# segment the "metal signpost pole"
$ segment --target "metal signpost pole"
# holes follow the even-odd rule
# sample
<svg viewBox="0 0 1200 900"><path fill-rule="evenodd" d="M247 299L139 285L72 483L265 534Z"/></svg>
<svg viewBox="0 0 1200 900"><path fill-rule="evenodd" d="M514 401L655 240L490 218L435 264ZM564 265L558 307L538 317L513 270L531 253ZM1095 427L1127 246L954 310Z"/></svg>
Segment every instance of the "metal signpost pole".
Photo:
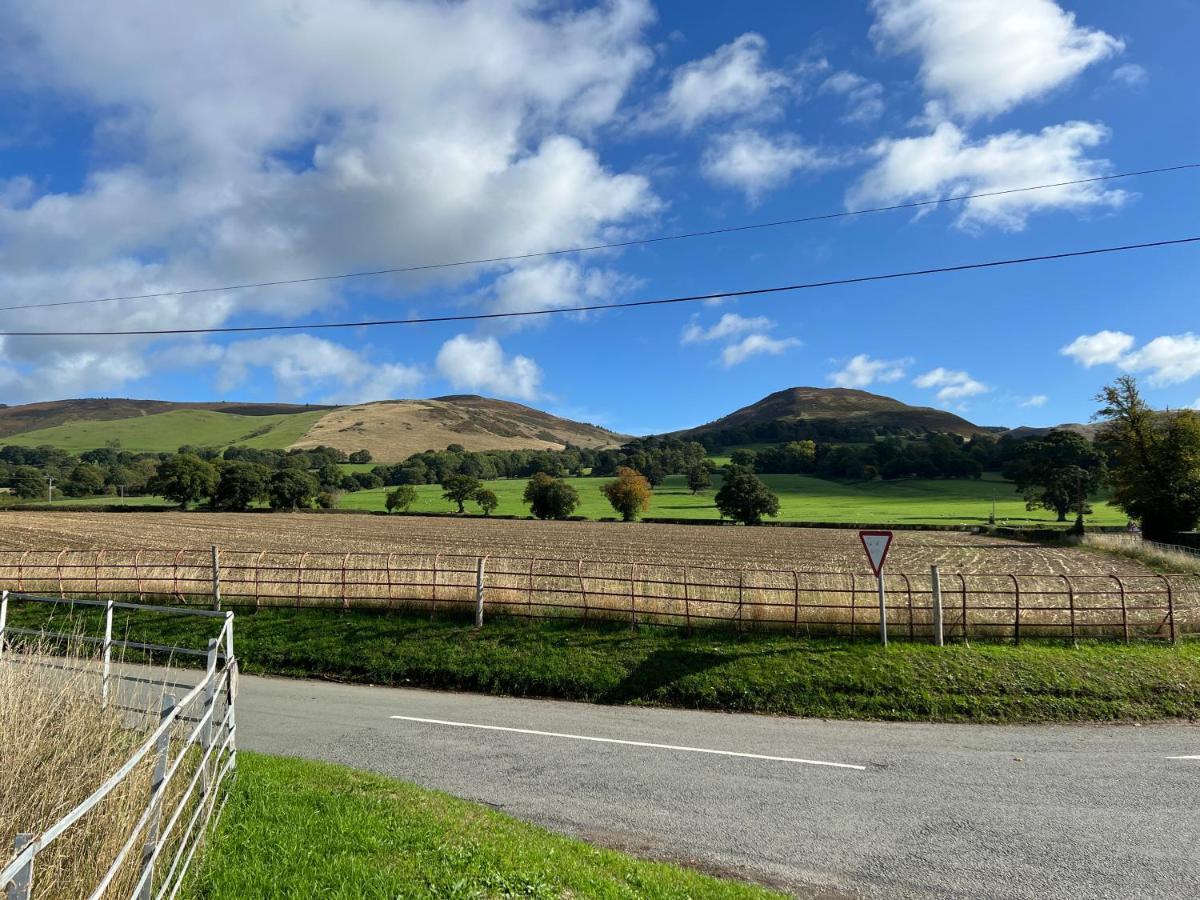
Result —
<svg viewBox="0 0 1200 900"><path fill-rule="evenodd" d="M872 570L877 577L879 604L879 622L881 643L885 648L888 644L887 627L886 597L884 566L893 536L891 531L860 531L859 536Z"/></svg>

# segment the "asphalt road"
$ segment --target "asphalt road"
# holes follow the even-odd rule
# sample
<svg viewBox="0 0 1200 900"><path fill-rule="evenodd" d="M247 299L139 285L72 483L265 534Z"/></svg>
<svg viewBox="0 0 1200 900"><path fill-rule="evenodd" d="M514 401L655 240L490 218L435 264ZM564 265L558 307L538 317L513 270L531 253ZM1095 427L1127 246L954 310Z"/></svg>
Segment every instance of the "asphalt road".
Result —
<svg viewBox="0 0 1200 900"><path fill-rule="evenodd" d="M706 870L761 881L805 897L1102 898L1194 898L1200 895L1200 726L1012 727L835 722L553 702L243 676L239 698L239 747L258 751L333 761L444 790L561 832L649 857L677 860Z"/></svg>

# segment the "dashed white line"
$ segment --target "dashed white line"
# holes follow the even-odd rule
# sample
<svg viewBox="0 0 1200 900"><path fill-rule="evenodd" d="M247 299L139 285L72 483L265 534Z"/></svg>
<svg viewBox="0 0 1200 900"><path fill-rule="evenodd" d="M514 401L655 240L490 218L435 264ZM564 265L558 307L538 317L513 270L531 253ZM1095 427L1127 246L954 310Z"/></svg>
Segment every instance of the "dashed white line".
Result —
<svg viewBox="0 0 1200 900"><path fill-rule="evenodd" d="M1200 755L1192 755L1190 756L1171 756L1165 758L1171 760L1200 760Z"/></svg>
<svg viewBox="0 0 1200 900"><path fill-rule="evenodd" d="M592 742L734 757L864 771L867 766L810 759L785 757L733 751L591 736L500 726L451 721L398 715L392 715L391 719L429 724L531 735Z"/></svg>

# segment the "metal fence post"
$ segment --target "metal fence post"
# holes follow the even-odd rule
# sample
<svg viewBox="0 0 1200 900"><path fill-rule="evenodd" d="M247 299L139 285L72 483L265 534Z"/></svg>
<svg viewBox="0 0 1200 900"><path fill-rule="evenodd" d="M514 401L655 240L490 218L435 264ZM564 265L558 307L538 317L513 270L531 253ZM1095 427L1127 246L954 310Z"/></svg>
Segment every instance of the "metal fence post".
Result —
<svg viewBox="0 0 1200 900"><path fill-rule="evenodd" d="M114 601L111 597L106 601L105 612L105 630L102 648L101 696L103 709L108 707L109 684L111 675L111 657L113 622Z"/></svg>
<svg viewBox="0 0 1200 900"><path fill-rule="evenodd" d="M214 611L219 611L221 606L221 584L220 575L219 552L217 545L213 544L211 548L212 590L212 607Z"/></svg>
<svg viewBox="0 0 1200 900"><path fill-rule="evenodd" d="M2 658L4 653L6 637L6 624L8 608L8 602L9 590L3 590L0 594L0 658Z"/></svg>
<svg viewBox="0 0 1200 900"><path fill-rule="evenodd" d="M209 716L200 736L202 755L201 765L202 769L200 804L207 802L210 787L209 780L208 751L212 743L217 661L219 646L218 639L212 639L208 643L206 670L206 683L204 696L203 715Z"/></svg>
<svg viewBox="0 0 1200 900"><path fill-rule="evenodd" d="M931 585L933 612L933 638L936 646L944 646L943 615L942 597L939 566L931 565Z"/></svg>
<svg viewBox="0 0 1200 900"><path fill-rule="evenodd" d="M483 624L484 610L484 591L485 557L480 556L477 560L476 581L476 593L475 628L482 628Z"/></svg>
<svg viewBox="0 0 1200 900"><path fill-rule="evenodd" d="M154 805L147 827L146 838L143 848L140 882L139 900L151 900L153 892L153 862L157 848L158 836L162 814L161 797ZM165 779L167 767L170 741L170 729L165 729L156 742L156 753L154 770L151 785L151 798L159 791ZM163 696L160 718L160 724L170 716L176 704L175 695L167 694Z"/></svg>
<svg viewBox="0 0 1200 900"><path fill-rule="evenodd" d="M32 888L34 856L31 856L23 868L14 876L7 889L7 900L29 900ZM34 841L35 835L31 833L18 833L14 841L14 852L18 854Z"/></svg>

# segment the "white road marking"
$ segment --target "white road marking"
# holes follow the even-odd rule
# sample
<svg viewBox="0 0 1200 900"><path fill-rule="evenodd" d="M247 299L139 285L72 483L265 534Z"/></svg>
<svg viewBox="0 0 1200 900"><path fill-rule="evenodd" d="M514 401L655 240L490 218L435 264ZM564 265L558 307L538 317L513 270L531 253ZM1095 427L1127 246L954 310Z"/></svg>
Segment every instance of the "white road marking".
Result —
<svg viewBox="0 0 1200 900"><path fill-rule="evenodd" d="M390 719L447 726L533 735L602 743L709 754L736 757L865 771L867 766L807 759L783 757L741 752L599 737L499 726L441 720L397 715L392 715Z"/></svg>
<svg viewBox="0 0 1200 900"><path fill-rule="evenodd" d="M1165 758L1171 760L1200 760L1200 755L1193 755L1191 756L1171 756Z"/></svg>

